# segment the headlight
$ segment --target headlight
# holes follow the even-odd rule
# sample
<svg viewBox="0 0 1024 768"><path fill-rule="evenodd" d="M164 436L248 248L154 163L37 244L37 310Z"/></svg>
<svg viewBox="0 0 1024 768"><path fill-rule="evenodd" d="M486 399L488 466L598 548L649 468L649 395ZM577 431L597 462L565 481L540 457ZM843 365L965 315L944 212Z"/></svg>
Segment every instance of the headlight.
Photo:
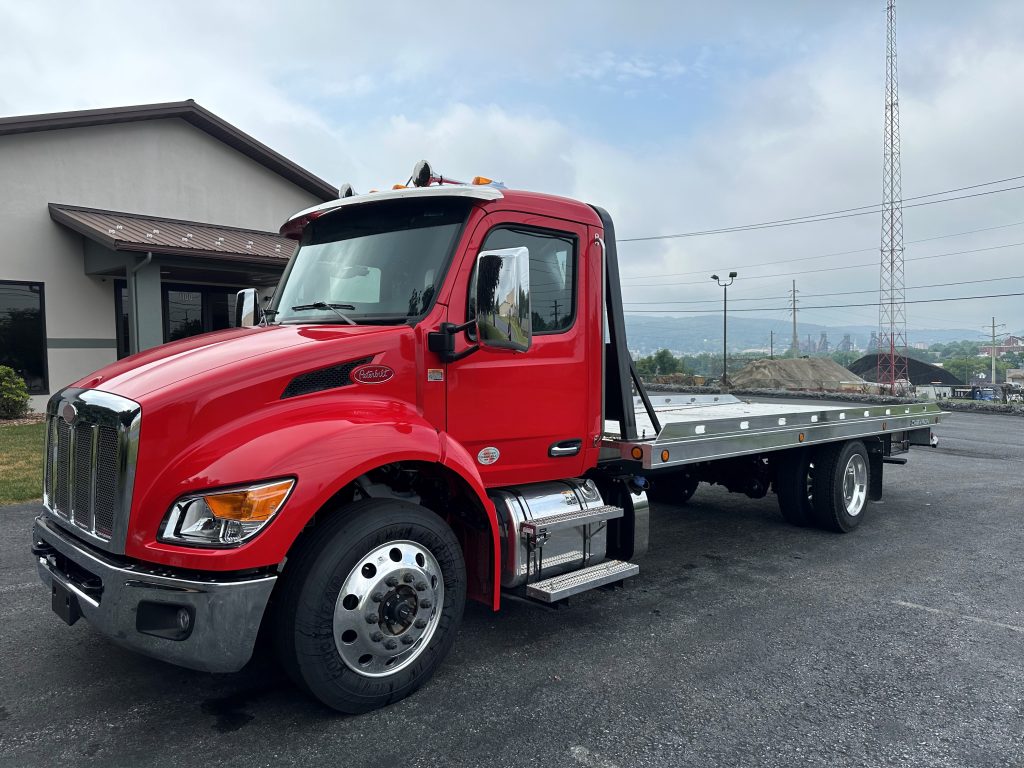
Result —
<svg viewBox="0 0 1024 768"><path fill-rule="evenodd" d="M204 547L230 547L239 545L256 535L280 510L294 485L294 480L288 479L228 490L189 495L181 498L172 506L160 529L159 539L164 542Z"/></svg>

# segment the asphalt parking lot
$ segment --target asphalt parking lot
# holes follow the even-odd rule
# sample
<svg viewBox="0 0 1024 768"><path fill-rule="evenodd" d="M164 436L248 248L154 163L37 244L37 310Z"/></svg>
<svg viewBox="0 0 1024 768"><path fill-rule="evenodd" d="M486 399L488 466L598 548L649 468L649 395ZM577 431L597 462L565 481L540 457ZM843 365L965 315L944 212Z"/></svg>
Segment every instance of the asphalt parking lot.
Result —
<svg viewBox="0 0 1024 768"><path fill-rule="evenodd" d="M296 690L265 660L236 674L216 676L183 670L118 649L102 639L83 621L68 629L52 613L28 551L33 506L0 509L0 766L88 765L591 766L1021 766L1024 753L1024 418L957 413L937 428L940 447L914 449L905 467L887 467L885 500L870 506L865 524L849 536L791 528L782 522L773 497L755 501L703 485L688 506L653 509L650 554L640 562L641 575L619 591L586 594L559 612L509 602L499 615L470 605L452 655L427 687L394 707L359 717L336 716Z"/></svg>

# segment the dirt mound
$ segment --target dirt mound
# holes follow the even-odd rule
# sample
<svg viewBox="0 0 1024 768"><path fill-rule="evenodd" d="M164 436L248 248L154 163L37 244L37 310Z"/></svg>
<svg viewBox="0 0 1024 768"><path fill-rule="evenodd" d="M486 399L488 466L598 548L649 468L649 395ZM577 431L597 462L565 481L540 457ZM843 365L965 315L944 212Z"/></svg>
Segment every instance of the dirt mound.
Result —
<svg viewBox="0 0 1024 768"><path fill-rule="evenodd" d="M865 381L831 359L825 358L798 358L796 359L762 359L751 362L731 378L731 386L739 388L770 388L841 391L865 391L869 386Z"/></svg>

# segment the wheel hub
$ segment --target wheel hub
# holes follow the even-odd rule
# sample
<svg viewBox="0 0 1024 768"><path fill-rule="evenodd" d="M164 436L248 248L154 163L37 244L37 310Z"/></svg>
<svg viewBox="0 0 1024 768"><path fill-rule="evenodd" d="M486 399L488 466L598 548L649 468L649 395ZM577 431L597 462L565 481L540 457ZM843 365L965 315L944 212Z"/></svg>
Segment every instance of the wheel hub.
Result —
<svg viewBox="0 0 1024 768"><path fill-rule="evenodd" d="M862 455L854 454L850 458L844 471L842 489L845 509L848 515L855 517L861 513L865 505L867 494L867 466Z"/></svg>
<svg viewBox="0 0 1024 768"><path fill-rule="evenodd" d="M386 543L366 554L353 569L342 584L334 611L333 627L335 644L344 663L358 674L370 677L383 677L394 673L412 663L427 646L437 626L444 599L444 586L440 566L427 548L417 542L400 541Z"/></svg>

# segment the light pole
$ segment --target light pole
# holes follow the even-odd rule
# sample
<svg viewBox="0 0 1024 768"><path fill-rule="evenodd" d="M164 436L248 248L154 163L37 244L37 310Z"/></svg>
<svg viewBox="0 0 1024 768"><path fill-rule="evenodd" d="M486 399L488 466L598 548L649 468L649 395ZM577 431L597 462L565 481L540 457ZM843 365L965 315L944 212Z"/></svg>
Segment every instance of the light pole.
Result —
<svg viewBox="0 0 1024 768"><path fill-rule="evenodd" d="M728 274L729 282L723 282L716 273L710 277L720 286L723 287L723 370L721 382L721 390L723 393L727 391L727 289L733 282L737 276L737 272L733 271Z"/></svg>

